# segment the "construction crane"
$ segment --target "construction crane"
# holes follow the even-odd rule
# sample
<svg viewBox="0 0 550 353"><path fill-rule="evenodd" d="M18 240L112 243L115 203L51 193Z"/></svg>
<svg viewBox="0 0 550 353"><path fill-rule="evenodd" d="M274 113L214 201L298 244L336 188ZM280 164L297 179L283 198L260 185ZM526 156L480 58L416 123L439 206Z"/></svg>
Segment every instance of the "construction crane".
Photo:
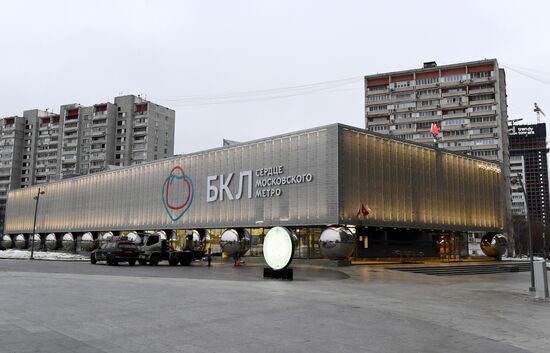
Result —
<svg viewBox="0 0 550 353"><path fill-rule="evenodd" d="M535 101L534 106L535 107L533 111L536 112L537 116L537 123L540 123L540 114L542 114L545 118L545 114L542 110L537 104Z"/></svg>

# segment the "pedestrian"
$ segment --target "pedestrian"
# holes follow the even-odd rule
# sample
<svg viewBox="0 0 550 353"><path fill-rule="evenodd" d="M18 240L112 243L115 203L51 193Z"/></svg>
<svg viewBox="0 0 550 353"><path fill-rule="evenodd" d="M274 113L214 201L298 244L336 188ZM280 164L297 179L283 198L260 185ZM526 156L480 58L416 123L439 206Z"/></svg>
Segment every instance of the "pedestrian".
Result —
<svg viewBox="0 0 550 353"><path fill-rule="evenodd" d="M234 260L234 267L239 267L241 266L240 259L240 251L235 251L233 256Z"/></svg>

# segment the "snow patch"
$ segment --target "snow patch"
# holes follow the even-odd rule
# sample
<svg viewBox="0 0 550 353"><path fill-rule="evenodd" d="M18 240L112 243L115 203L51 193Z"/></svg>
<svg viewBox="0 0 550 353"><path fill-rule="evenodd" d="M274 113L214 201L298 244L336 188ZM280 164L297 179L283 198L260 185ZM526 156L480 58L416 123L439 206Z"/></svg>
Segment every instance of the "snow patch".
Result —
<svg viewBox="0 0 550 353"><path fill-rule="evenodd" d="M33 255L34 259L41 260L69 261L89 261L89 256L60 252L49 252L35 251ZM29 259L31 252L28 250L9 249L4 251L0 251L0 259Z"/></svg>

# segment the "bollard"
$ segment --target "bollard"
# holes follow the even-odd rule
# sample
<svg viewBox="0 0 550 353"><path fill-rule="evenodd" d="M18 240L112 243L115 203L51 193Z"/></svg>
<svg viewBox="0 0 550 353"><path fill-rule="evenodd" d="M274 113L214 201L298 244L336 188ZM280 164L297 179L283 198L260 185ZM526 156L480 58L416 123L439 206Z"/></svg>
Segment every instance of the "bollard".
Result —
<svg viewBox="0 0 550 353"><path fill-rule="evenodd" d="M543 259L542 261L534 261L533 266L535 281L535 294L537 298L549 298L549 292L547 274L546 263Z"/></svg>

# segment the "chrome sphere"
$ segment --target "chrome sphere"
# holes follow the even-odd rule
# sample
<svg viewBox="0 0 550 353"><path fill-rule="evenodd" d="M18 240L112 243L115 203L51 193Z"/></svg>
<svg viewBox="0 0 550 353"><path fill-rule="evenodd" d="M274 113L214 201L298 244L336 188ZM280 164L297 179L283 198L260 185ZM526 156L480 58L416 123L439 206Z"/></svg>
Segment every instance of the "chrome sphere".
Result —
<svg viewBox="0 0 550 353"><path fill-rule="evenodd" d="M81 236L80 241L80 245L81 249L85 251L89 251L93 250L95 246L95 242L93 236L91 232L86 232Z"/></svg>
<svg viewBox="0 0 550 353"><path fill-rule="evenodd" d="M49 250L56 250L57 248L57 239L54 233L51 233L46 236L45 241L46 248Z"/></svg>
<svg viewBox="0 0 550 353"><path fill-rule="evenodd" d="M347 227L329 227L323 231L319 239L319 244L322 255L326 258L332 260L342 260L348 258L352 253L355 247L355 237Z"/></svg>
<svg viewBox="0 0 550 353"><path fill-rule="evenodd" d="M113 233L109 231L100 235L100 240L101 242L105 242L111 240L113 237Z"/></svg>
<svg viewBox="0 0 550 353"><path fill-rule="evenodd" d="M153 234L159 235L159 239L164 240L168 240L168 238L165 232L161 230L162 231L158 231Z"/></svg>
<svg viewBox="0 0 550 353"><path fill-rule="evenodd" d="M65 233L62 238L62 249L66 251L73 251L74 247L74 236L71 234L73 233Z"/></svg>
<svg viewBox="0 0 550 353"><path fill-rule="evenodd" d="M197 230L193 230L190 232L186 233L186 239L190 234L192 238L191 250L198 252L204 251L206 250L206 246L210 241L210 235L206 230L204 234L202 234Z"/></svg>
<svg viewBox="0 0 550 353"><path fill-rule="evenodd" d="M26 241L25 236L22 234L20 234L15 237L15 244L16 248L21 249L25 249L27 244Z"/></svg>
<svg viewBox="0 0 550 353"><path fill-rule="evenodd" d="M2 247L6 248L7 249L11 248L13 246L13 242L11 236L9 235L3 235L0 244L1 242Z"/></svg>
<svg viewBox="0 0 550 353"><path fill-rule="evenodd" d="M140 244L141 242L141 237L134 231L132 231L127 234L127 239L130 241L135 243L136 244Z"/></svg>
<svg viewBox="0 0 550 353"><path fill-rule="evenodd" d="M502 234L487 234L482 237L480 244L481 249L486 256L493 257L500 257L506 253L508 245L507 238Z"/></svg>
<svg viewBox="0 0 550 353"><path fill-rule="evenodd" d="M41 245L41 235L37 233L35 234L29 238L28 243L29 241L29 247L34 247L34 249L35 250L39 249ZM33 245L33 238L34 240L34 246Z"/></svg>
<svg viewBox="0 0 550 353"><path fill-rule="evenodd" d="M236 252L240 252L245 253L249 250L250 246L250 241L251 237L249 233L245 230L239 231L235 229L226 229L222 234L220 238L220 245L223 252L232 257Z"/></svg>

